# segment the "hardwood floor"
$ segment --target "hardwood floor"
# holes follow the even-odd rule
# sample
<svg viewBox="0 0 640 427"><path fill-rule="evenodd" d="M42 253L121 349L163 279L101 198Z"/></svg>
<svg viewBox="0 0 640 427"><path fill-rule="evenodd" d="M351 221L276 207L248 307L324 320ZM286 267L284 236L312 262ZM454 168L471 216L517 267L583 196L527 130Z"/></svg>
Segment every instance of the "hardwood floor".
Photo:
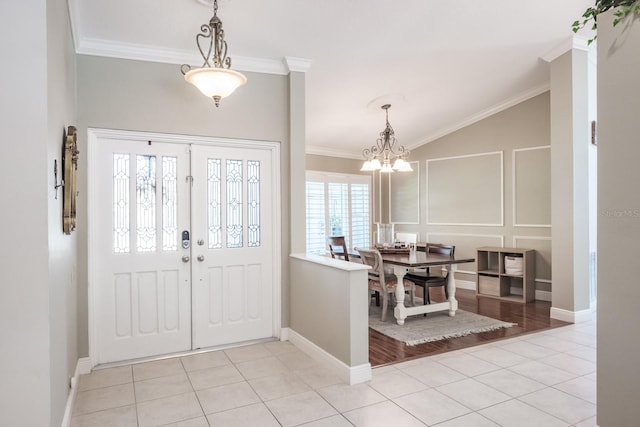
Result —
<svg viewBox="0 0 640 427"><path fill-rule="evenodd" d="M505 328L495 331L473 334L464 337L444 340L412 346L408 346L402 342L393 339L369 328L369 360L373 367L379 366L478 345L493 341L551 328L568 325L568 323L549 318L551 302L539 301L523 304L484 297L476 297L476 292L472 290L458 289L455 294L459 304L459 309L498 319L503 321L517 323L517 327ZM432 301L442 301L444 297L437 288L432 290L431 297Z"/></svg>

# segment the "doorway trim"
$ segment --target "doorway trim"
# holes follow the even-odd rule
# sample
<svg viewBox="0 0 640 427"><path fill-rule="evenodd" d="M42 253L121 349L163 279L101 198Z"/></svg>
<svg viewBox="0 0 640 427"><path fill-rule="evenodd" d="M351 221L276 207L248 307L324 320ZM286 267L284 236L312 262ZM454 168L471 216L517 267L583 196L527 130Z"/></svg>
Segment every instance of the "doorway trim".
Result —
<svg viewBox="0 0 640 427"><path fill-rule="evenodd" d="M97 364L97 336L95 316L96 308L95 293L93 287L96 281L96 258L93 237L97 225L94 221L96 201L96 178L92 175L91 171L95 170L99 160L95 152L99 139L115 139L135 141L150 141L188 145L195 144L231 148L266 149L270 151L272 164L271 178L275 190L273 195L274 199L272 206L273 234L272 250L274 254L272 273L273 293L273 322L272 329L274 337L280 338L282 329L282 278L281 267L282 263L281 242L281 196L280 155L281 143L276 141L268 141L211 137L150 132L120 130L97 128L87 128L87 257L88 299L88 330L89 358L93 369Z"/></svg>

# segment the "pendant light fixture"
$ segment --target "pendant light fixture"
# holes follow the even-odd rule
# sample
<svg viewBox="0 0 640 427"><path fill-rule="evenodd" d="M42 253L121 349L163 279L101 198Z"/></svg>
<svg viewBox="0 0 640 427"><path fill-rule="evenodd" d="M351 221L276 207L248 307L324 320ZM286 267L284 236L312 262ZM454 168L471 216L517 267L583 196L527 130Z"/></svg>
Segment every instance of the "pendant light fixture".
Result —
<svg viewBox="0 0 640 427"><path fill-rule="evenodd" d="M231 69L231 58L227 57L227 44L224 38L224 32L221 20L217 17L218 1L214 0L213 5L213 15L208 24L201 25L201 32L196 35L196 43L204 62L201 68L192 69L190 65L184 64L180 67L186 81L194 85L205 95L212 98L218 108L221 99L230 95L240 86L244 85L247 80L244 75Z"/></svg>
<svg viewBox="0 0 640 427"><path fill-rule="evenodd" d="M386 116L386 127L380 134L380 138L377 139L376 144L369 148L363 149L363 155L366 159L360 171L373 171L378 170L382 173L389 173L395 171L414 171L409 163L406 160L410 152L403 146L396 147L397 141L395 137L394 131L389 122L388 117L388 111L391 106L390 104L385 104L380 107L385 110ZM391 163L393 159L393 166Z"/></svg>

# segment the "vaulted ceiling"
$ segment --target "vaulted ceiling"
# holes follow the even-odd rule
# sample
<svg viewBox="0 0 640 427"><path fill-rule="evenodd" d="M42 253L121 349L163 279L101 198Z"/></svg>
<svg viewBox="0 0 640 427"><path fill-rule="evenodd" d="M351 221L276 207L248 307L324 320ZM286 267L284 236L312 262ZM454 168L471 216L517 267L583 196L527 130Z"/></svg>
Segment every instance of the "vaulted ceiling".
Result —
<svg viewBox="0 0 640 427"><path fill-rule="evenodd" d="M222 19L234 69L241 71L262 70L284 74L283 57L304 58L311 62L306 74L307 94L307 152L359 158L362 148L372 145L384 126L384 113L379 107L385 103L393 104L388 117L400 143L410 148L418 146L544 91L549 88L549 59L572 46L571 25L594 0L454 0L219 0L218 16ZM68 0L77 53L200 65L194 37L213 14L207 0Z"/></svg>

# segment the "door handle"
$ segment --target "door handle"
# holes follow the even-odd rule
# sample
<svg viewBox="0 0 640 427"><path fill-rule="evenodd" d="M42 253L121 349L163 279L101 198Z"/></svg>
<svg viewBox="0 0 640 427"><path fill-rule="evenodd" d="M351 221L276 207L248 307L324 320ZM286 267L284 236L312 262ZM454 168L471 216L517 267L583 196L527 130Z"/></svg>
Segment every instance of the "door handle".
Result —
<svg viewBox="0 0 640 427"><path fill-rule="evenodd" d="M197 260L201 262L205 260L203 259L205 259L203 255L199 255L197 258Z"/></svg>
<svg viewBox="0 0 640 427"><path fill-rule="evenodd" d="M183 256L182 258L182 262L186 263L190 261L190 257L188 256Z"/></svg>

